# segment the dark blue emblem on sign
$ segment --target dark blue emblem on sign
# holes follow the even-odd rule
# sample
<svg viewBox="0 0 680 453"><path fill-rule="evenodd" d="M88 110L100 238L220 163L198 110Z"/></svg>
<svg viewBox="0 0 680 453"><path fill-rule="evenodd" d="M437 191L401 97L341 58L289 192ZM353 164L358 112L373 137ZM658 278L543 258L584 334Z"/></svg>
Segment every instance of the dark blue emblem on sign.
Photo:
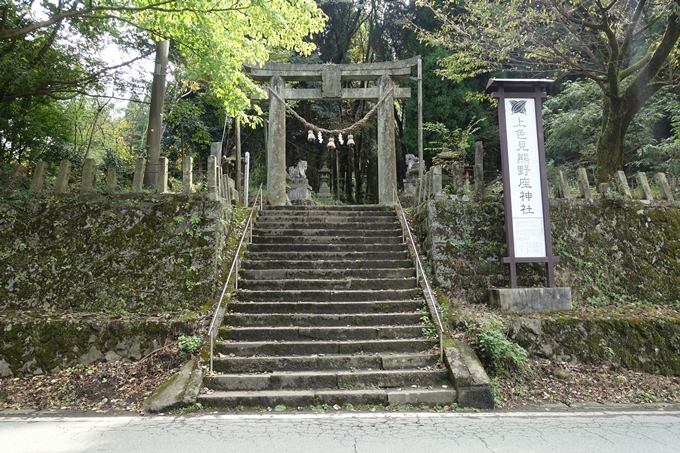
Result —
<svg viewBox="0 0 680 453"><path fill-rule="evenodd" d="M518 101L512 100L510 101L512 114L526 114L526 100Z"/></svg>

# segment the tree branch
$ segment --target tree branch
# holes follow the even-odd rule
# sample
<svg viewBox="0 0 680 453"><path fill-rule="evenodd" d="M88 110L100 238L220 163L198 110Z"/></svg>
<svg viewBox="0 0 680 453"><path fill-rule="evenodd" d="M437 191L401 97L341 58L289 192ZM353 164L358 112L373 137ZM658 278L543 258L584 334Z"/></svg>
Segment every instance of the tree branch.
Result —
<svg viewBox="0 0 680 453"><path fill-rule="evenodd" d="M635 63L620 71L619 74L619 80L622 81L631 75L643 68L647 64L648 64L652 56L651 48L646 55Z"/></svg>
<svg viewBox="0 0 680 453"><path fill-rule="evenodd" d="M210 8L206 9L184 8L165 8L162 6L176 3L176 0L167 0L140 7L92 6L92 3L86 8L67 11L58 13L44 21L36 22L23 27L8 29L0 29L0 40L10 39L25 35L37 30L53 25L66 19L77 18L85 16L89 18L98 18L89 14L101 12L103 13L110 12L127 12L129 13L147 11L156 11L166 13L171 13L194 12L203 14L242 10L247 10L251 6L238 6L227 8Z"/></svg>
<svg viewBox="0 0 680 453"><path fill-rule="evenodd" d="M580 18L574 16L565 9L555 0L547 0L553 7L562 17L571 22L575 24L580 25L597 30L603 30L603 25Z"/></svg>
<svg viewBox="0 0 680 453"><path fill-rule="evenodd" d="M644 7L646 4L646 0L639 0L638 4L635 11L632 16L630 21L624 28L625 32L624 33L625 37L623 42L621 46L621 50L623 55L627 55L634 38L634 32L638 24L642 14Z"/></svg>

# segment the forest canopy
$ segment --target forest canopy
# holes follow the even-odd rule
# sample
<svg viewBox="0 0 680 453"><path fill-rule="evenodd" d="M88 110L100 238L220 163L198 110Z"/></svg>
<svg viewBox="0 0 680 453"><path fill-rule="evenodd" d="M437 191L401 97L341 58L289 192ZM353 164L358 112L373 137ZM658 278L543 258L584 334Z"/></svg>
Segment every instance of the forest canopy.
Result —
<svg viewBox="0 0 680 453"><path fill-rule="evenodd" d="M679 81L677 44L680 37L680 0L459 0L448 2L421 0L419 4L432 8L440 25L434 30L420 29L420 36L429 44L446 47L452 53L441 61L442 67L439 72L442 76L457 80L499 70L516 74L548 75L558 78L578 78L592 80L600 88L601 106L601 120L596 152L596 167L598 180L606 182L615 171L623 169L625 136L632 121L653 95L665 86L674 85Z"/></svg>
<svg viewBox="0 0 680 453"><path fill-rule="evenodd" d="M387 61L423 56L425 164L444 149L455 149L470 163L476 141L483 141L488 176L492 180L499 165L496 107L479 97L489 77L524 77L547 76L556 79L543 108L548 165L584 166L592 176L604 182L619 168L677 173L680 168L680 106L677 73L680 0L315 0L18 0L0 5L0 160L5 163L20 162L30 166L43 159L53 166L65 157L77 164L87 156L123 167L135 156L143 156L151 64L155 40L171 40L161 152L176 170L185 154L204 162L212 142L221 141L225 155L234 155L234 117L259 119L242 132L243 150L251 153L254 184L263 180L265 102L252 102L251 94L260 88L242 72L243 63L283 62L341 64ZM317 169L326 164L333 172L331 188L342 201L355 203L375 200L377 139L373 122L356 133L354 148L342 146L333 154L323 145L308 143L303 126L291 118L287 126L287 166L307 159L311 185L317 187ZM328 129L348 127L373 107L371 101L302 101L291 104L305 119ZM405 174L405 154L417 154L416 81L403 83L412 89L413 98L395 103L398 173ZM123 112L118 98L132 99ZM144 76L130 72L142 62Z"/></svg>

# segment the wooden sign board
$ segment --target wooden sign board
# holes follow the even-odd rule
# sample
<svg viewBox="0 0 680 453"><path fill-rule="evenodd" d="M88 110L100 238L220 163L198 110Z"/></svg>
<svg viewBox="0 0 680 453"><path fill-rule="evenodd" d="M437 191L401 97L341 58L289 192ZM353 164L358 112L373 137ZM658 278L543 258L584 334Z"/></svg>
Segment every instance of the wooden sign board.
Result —
<svg viewBox="0 0 680 453"><path fill-rule="evenodd" d="M510 288L517 288L516 263L545 262L546 266L548 286L555 287L554 264L559 259L553 256L550 226L549 201L543 138L543 129L541 113L541 99L546 96L544 89L553 80L545 79L491 79L486 89L499 103L499 123L500 129L505 212L508 256L502 260L510 265Z"/></svg>

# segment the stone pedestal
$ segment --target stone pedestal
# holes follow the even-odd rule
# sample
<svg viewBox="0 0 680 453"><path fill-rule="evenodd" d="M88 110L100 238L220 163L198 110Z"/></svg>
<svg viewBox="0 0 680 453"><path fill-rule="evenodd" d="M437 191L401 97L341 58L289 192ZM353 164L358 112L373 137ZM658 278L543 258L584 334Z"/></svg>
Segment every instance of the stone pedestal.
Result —
<svg viewBox="0 0 680 453"><path fill-rule="evenodd" d="M572 309L572 302L571 289L567 287L557 288L516 288L490 289L489 294L490 304L505 313L512 313L523 314L539 312L563 311Z"/></svg>
<svg viewBox="0 0 680 453"><path fill-rule="evenodd" d="M290 186L290 191L288 192L288 196L292 204L311 204L312 200L311 195L311 191L313 189L309 186L307 178L292 178L287 180L289 188Z"/></svg>

